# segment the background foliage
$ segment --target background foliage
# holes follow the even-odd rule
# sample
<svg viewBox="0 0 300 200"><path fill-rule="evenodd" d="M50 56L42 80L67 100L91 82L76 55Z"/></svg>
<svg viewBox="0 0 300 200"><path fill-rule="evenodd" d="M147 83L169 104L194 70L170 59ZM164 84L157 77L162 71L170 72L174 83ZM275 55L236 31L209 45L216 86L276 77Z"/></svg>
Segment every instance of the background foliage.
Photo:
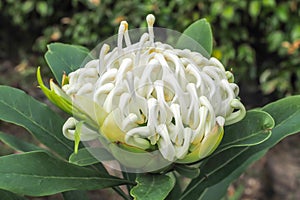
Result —
<svg viewBox="0 0 300 200"><path fill-rule="evenodd" d="M190 24L200 18L206 18L211 24L213 29L214 41L213 55L222 61L228 69L232 69L240 85L242 101L250 107L259 106L284 96L300 93L299 69L300 59L299 51L300 41L300 0L256 0L248 1L230 0L226 1L218 0L192 0L188 2L181 0L160 1L156 0L135 0L129 1L113 0L69 0L65 1L53 0L0 0L0 74L5 73L5 76L0 76L0 84L10 84L10 81L27 92L32 92L26 85L37 86L33 83L35 70L38 65L46 66L43 56L46 51L46 44L53 42L61 42L86 46L91 49L99 42L116 33L120 21L127 20L131 28L145 26L145 15L152 12L157 17L156 26L182 31ZM15 138L11 138L0 132L0 139L4 140L17 150L25 152L35 150L40 150L40 147L30 144L16 142ZM6 68L4 64L6 60L13 62L9 70L15 72L22 72L20 78L11 80L7 77ZM208 198L215 190L220 191L219 185L210 188L203 194ZM293 114L292 121L288 123L289 127L299 121L299 112ZM296 108L291 106L290 113L285 106L281 109L283 113L288 113L287 119ZM240 152L248 156L258 149L251 148ZM12 196L8 192L0 190L0 196ZM79 194L64 192L64 197L70 196ZM264 111L272 111L272 106L264 107ZM41 127L35 127L37 133L45 124L41 123ZM229 184L230 180L224 179L222 184ZM279 133L282 126L278 126L274 129ZM28 107L21 106L26 114ZM240 166L237 171L241 170L246 166ZM278 113L277 107L273 113ZM93 176L89 171L87 176ZM8 185L3 179L3 185ZM191 193L185 193L188 198ZM26 154L31 157L35 154ZM176 197L178 193L171 194ZM282 112L278 117L283 117Z"/></svg>
<svg viewBox="0 0 300 200"><path fill-rule="evenodd" d="M26 62L34 66L44 64L43 60L36 59L46 51L46 44L56 41L81 45L92 48L99 42L116 33L118 25L122 20L127 20L131 28L147 25L144 19L147 13L154 13L157 19L156 26L165 27L181 31L197 19L205 17L212 24L214 39L214 56L222 60L225 65L235 73L241 87L242 97L245 104L251 107L261 105L284 96L300 92L299 68L300 60L299 46L300 42L300 0L256 0L248 1L230 0L226 1L218 0L185 1L181 0L162 1L156 0L137 0L127 1L119 0L115 1L109 0L70 0L66 1L52 0L47 1L43 0L6 0L0 2L0 37L1 41L0 48L0 59L13 58L17 62Z"/></svg>

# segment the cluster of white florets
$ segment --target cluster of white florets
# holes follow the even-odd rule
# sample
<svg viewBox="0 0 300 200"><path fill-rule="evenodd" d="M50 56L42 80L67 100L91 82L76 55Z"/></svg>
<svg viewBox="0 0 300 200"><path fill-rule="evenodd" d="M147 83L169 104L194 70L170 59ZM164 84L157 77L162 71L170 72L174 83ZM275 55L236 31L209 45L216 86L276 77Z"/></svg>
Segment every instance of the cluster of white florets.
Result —
<svg viewBox="0 0 300 200"><path fill-rule="evenodd" d="M165 159L172 161L184 158L197 144L205 142L215 127L222 127L226 124L232 124L242 119L246 113L244 107L238 99L239 88L233 81L233 75L225 69L221 63L215 58L208 59L197 52L193 52L187 49L176 49L169 45L154 41L154 33L153 29L154 15L147 15L148 32L142 35L139 42L132 44L128 33L128 26L126 22L121 23L118 34L118 46L111 51L108 45L103 45L98 59L91 61L81 68L69 74L69 83L62 88L69 97L82 96L91 100L100 106L108 113L114 113L114 121L124 133L125 142L131 146L146 150L156 146ZM127 46L122 46L124 39Z"/></svg>

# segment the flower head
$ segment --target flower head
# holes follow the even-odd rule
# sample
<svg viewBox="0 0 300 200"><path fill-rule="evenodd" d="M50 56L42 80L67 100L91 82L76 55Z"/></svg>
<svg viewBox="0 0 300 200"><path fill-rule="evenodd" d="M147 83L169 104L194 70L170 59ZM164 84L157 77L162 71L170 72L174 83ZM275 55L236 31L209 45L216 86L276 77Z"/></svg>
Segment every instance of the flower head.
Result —
<svg viewBox="0 0 300 200"><path fill-rule="evenodd" d="M155 20L154 15L148 15L146 19L148 24L148 32L143 34L137 43L132 43L129 35L127 22L122 21L118 30L117 46L110 51L110 45L104 44L100 50L99 59L91 60L82 68L68 74L68 83L62 86L62 91L56 88L56 94L66 99L71 99L77 115L67 121L63 130L66 137L74 140L76 123L84 116L85 124L81 125L81 140L87 140L94 139L100 136L110 143L123 145L119 148L126 151L150 153L155 151L159 153L161 158L169 162L190 163L203 159L212 153L219 144L223 136L223 127L241 120L245 115L245 108L238 98L239 88L235 83L231 72L225 70L222 64L215 58L207 58L199 53L184 49L177 49L168 44L155 41L153 24ZM116 158L126 165L131 165L125 162L115 154Z"/></svg>

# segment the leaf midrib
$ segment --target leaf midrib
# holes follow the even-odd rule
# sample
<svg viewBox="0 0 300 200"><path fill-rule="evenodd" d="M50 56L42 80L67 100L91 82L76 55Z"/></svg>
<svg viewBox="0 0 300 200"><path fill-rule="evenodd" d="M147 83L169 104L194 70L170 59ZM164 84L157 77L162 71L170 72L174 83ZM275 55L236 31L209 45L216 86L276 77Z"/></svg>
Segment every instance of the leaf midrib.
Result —
<svg viewBox="0 0 300 200"><path fill-rule="evenodd" d="M124 182L125 180L120 179L116 178L112 178L94 177L83 176L79 177L73 176L59 176L41 175L32 174L20 173L4 173L0 172L1 175L5 175L20 176L26 178L28 177L32 177L40 179L56 179L60 180L60 179L64 180L68 179L73 180L99 180L114 181L118 180L116 181Z"/></svg>
<svg viewBox="0 0 300 200"><path fill-rule="evenodd" d="M2 100L0 100L1 103L18 113L23 117L28 120L33 124L45 132L52 137L56 139L64 146L71 151L74 149L71 148L66 144L59 138L55 135L53 134L42 126L41 126L33 120L33 118L27 116L22 112L21 112L15 107L14 107L11 105ZM25 128L30 132L33 132L26 127L26 126L19 123L17 124ZM12 122L13 124L13 121L9 121ZM28 102L27 103L28 105Z"/></svg>
<svg viewBox="0 0 300 200"><path fill-rule="evenodd" d="M233 160L237 157L242 153L248 149L250 147L245 147L244 149L239 152L239 153L227 160L227 162L223 162L225 163L221 165L214 170L210 172L212 173L205 174L207 175L201 179L188 190L179 198L182 199L190 193L190 191L192 191L201 183L208 178L217 171L222 168Z"/></svg>
<svg viewBox="0 0 300 200"><path fill-rule="evenodd" d="M147 193L146 191L145 196L149 196L147 195L151 193L150 187L151 189L155 184L154 185L155 181L155 180L154 176L150 177L152 178L151 184L148 188Z"/></svg>

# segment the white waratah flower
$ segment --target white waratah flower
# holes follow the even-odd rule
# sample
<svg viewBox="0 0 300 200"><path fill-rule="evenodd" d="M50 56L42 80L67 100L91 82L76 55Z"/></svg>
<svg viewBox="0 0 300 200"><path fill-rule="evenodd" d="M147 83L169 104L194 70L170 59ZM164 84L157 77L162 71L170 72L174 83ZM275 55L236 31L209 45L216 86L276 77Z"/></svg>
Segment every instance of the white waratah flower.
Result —
<svg viewBox="0 0 300 200"><path fill-rule="evenodd" d="M153 15L147 15L148 33L144 33L137 43L132 44L128 32L128 25L126 21L121 22L118 33L117 47L110 51L109 45L105 44L101 48L99 59L92 60L83 67L69 74L67 84L63 85L62 90L53 83L51 84L51 91L64 99L60 104L66 110L70 109L65 107L72 107L74 116L67 120L63 128L64 135L68 138L74 140L76 125L81 121L86 122L81 126L80 139L84 141L104 137L106 141L116 144L122 144L122 148L129 151L144 152L158 151L164 159L171 162L190 163L203 159L212 153L219 144L223 136L223 127L241 120L245 115L245 108L238 98L239 88L233 81L233 76L231 72L225 70L222 64L215 58L208 59L199 53L184 49L177 49L168 44L154 41L153 23L155 19Z"/></svg>

